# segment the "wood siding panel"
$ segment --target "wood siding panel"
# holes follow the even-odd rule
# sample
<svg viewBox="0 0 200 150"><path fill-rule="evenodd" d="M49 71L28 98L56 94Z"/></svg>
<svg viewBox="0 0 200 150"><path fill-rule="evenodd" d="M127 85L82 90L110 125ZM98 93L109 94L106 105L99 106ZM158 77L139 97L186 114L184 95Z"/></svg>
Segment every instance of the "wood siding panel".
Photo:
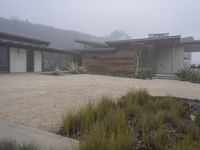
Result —
<svg viewBox="0 0 200 150"><path fill-rule="evenodd" d="M126 50L118 50L114 53L110 54L84 54L83 57L83 65L88 67L90 71L105 72L124 72L133 73L135 69L135 63L134 54L132 51Z"/></svg>

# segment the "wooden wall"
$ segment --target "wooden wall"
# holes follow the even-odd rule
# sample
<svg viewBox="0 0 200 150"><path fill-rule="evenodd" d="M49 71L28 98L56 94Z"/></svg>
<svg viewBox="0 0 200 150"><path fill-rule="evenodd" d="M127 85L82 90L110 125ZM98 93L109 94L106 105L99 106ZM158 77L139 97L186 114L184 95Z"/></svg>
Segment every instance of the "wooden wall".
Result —
<svg viewBox="0 0 200 150"><path fill-rule="evenodd" d="M125 72L130 73L134 72L135 64L134 53L131 51L127 49L118 49L114 52L98 54L83 54L82 64L88 67L90 71L101 72Z"/></svg>

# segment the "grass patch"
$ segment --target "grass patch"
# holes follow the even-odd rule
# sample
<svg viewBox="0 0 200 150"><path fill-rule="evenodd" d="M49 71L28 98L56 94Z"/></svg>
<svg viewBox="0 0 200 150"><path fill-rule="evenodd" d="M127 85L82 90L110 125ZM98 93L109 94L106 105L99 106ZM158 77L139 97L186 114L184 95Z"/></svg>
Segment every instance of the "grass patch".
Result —
<svg viewBox="0 0 200 150"><path fill-rule="evenodd" d="M182 149L180 148L191 146L191 149L198 147L200 139L200 109L196 114L195 121L192 121L189 116L189 107L187 103L172 97L154 97L148 94L146 90L142 89L137 91L130 91L119 99L114 101L112 98L104 97L96 104L89 103L88 105L75 114L69 114L63 118L63 122L60 131L61 134L67 136L75 138L83 141L80 145L80 150L124 150L145 149L149 150Z"/></svg>

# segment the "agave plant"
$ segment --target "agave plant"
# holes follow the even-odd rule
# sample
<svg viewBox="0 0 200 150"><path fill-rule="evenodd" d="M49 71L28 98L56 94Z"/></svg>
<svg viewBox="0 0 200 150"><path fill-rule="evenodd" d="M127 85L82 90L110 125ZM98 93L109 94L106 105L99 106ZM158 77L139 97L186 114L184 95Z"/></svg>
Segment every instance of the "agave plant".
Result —
<svg viewBox="0 0 200 150"><path fill-rule="evenodd" d="M79 73L79 68L78 64L73 62L69 62L69 67L68 65L67 70L71 73L75 74Z"/></svg>
<svg viewBox="0 0 200 150"><path fill-rule="evenodd" d="M53 73L55 75L59 75L61 73L61 69L58 67L56 67Z"/></svg>

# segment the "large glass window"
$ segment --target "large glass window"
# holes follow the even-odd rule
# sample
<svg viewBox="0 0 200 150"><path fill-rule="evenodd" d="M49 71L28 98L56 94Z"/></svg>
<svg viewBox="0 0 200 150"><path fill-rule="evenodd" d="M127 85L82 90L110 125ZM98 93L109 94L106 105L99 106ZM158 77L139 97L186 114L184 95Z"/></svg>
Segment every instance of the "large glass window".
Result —
<svg viewBox="0 0 200 150"><path fill-rule="evenodd" d="M56 67L58 67L62 70L66 70L67 66L68 66L69 62L73 61L73 62L75 61L73 57L73 56L63 54L53 53L47 52L43 52L43 70L46 71L51 71L55 70Z"/></svg>
<svg viewBox="0 0 200 150"><path fill-rule="evenodd" d="M7 59L8 61L7 54L7 47L0 46L0 73L3 72L7 72L7 68L8 70L7 65Z"/></svg>

